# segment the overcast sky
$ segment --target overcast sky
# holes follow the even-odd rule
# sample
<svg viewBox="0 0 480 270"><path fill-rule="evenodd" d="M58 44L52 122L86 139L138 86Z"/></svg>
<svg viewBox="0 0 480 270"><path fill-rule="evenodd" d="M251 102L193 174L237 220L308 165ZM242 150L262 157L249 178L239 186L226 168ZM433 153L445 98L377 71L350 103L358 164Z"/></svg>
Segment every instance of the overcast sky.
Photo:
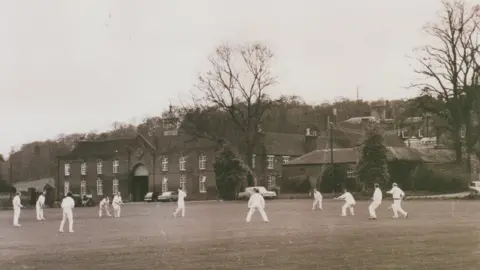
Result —
<svg viewBox="0 0 480 270"><path fill-rule="evenodd" d="M435 18L440 4L439 0L410 0L396 1L374 0L363 1L277 0L169 0L136 1L60 0L39 1L35 0L2 0L0 4L0 144L0 153L7 155L11 148L35 140L53 139L60 133L99 131L109 129L114 121L140 121L144 116L159 114L169 103L178 101L179 95L190 91L199 72L208 68L207 58L218 44L225 41L230 43L261 42L271 47L275 55L274 72L279 82L271 94L296 94L313 103L319 103L341 97L355 98L357 85L362 99L399 98L415 95L415 91L404 89L415 76L406 55L415 47L425 42L422 26Z"/></svg>

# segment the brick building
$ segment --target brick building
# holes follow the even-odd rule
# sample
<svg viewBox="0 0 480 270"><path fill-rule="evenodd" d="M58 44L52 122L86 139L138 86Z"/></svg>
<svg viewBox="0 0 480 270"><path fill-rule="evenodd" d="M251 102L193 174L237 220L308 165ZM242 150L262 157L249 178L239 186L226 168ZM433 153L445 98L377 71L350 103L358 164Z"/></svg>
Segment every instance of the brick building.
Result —
<svg viewBox="0 0 480 270"><path fill-rule="evenodd" d="M213 165L216 149L215 144L205 139L194 139L188 136L180 134L167 125L157 131L146 136L140 134L136 137L104 140L93 140L79 141L72 151L67 155L60 157L59 191L63 194L69 191L80 194L90 193L96 197L107 195L111 196L118 191L122 192L124 198L140 202L148 191L162 192L181 188L187 191L189 199L216 199L215 176ZM281 179L282 165L309 152L325 147L327 139L307 130L305 134L285 134L260 132L260 138L257 149L252 157L252 168L256 175L257 184L272 189L278 185L277 181Z"/></svg>

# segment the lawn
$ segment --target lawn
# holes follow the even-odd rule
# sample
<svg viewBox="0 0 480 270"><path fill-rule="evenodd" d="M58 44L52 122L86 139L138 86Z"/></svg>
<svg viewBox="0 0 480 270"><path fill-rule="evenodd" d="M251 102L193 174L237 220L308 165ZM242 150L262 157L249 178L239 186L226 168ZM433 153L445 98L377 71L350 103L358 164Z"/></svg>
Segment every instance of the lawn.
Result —
<svg viewBox="0 0 480 270"><path fill-rule="evenodd" d="M250 225L243 222L247 211L245 203L187 202L186 218L175 218L171 215L175 205L171 203L125 205L121 219L97 218L97 208L75 208L75 234L57 233L61 215L59 209L47 209L45 215L48 221L36 222L33 210L23 210L21 218L22 228L11 227L12 211L0 211L0 269L183 269L396 269L480 269L480 218L478 202L464 201L406 201L403 206L409 213L409 219L392 220L391 213L387 208L391 202L385 201L378 211L379 221L368 221L367 202L359 202L356 208L357 217L339 217L341 202L325 200L324 211L311 211L311 200L280 200L266 202L270 223L262 223L257 213Z"/></svg>

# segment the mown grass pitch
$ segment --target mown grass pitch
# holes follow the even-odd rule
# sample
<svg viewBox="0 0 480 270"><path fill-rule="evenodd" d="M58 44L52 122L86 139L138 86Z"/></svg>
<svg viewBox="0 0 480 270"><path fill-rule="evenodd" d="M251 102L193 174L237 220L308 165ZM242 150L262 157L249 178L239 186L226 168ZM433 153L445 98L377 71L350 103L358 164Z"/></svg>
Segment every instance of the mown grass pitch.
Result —
<svg viewBox="0 0 480 270"><path fill-rule="evenodd" d="M384 201L378 211L379 221L368 221L367 202L357 202L356 217L340 217L340 207L343 202L324 200L324 211L311 212L311 200L279 201L267 201L267 213L271 223L263 224L257 212L250 225L243 222L247 212L246 203L230 202L187 202L186 218L173 218L172 213L175 207L172 203L126 205L123 209L123 216L119 219L97 217L97 208L75 208L75 234L57 233L61 215L60 209L47 209L45 215L48 221L36 222L34 210L23 210L21 218L22 228L11 227L12 211L0 211L0 269L216 269L338 269L480 269L480 214L478 202L458 201L405 201L404 207L409 213L409 219L392 220L389 209L390 201Z"/></svg>

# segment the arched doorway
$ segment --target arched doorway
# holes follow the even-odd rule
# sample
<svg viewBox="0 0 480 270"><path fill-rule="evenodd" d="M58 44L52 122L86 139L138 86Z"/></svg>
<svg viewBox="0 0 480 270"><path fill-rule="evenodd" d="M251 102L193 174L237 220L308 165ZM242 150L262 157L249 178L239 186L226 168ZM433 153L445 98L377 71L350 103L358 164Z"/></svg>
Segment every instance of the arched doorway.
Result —
<svg viewBox="0 0 480 270"><path fill-rule="evenodd" d="M147 167L142 164L139 164L134 167L132 177L132 200L135 202L143 201L144 200L144 196L148 193L148 177L149 173Z"/></svg>

